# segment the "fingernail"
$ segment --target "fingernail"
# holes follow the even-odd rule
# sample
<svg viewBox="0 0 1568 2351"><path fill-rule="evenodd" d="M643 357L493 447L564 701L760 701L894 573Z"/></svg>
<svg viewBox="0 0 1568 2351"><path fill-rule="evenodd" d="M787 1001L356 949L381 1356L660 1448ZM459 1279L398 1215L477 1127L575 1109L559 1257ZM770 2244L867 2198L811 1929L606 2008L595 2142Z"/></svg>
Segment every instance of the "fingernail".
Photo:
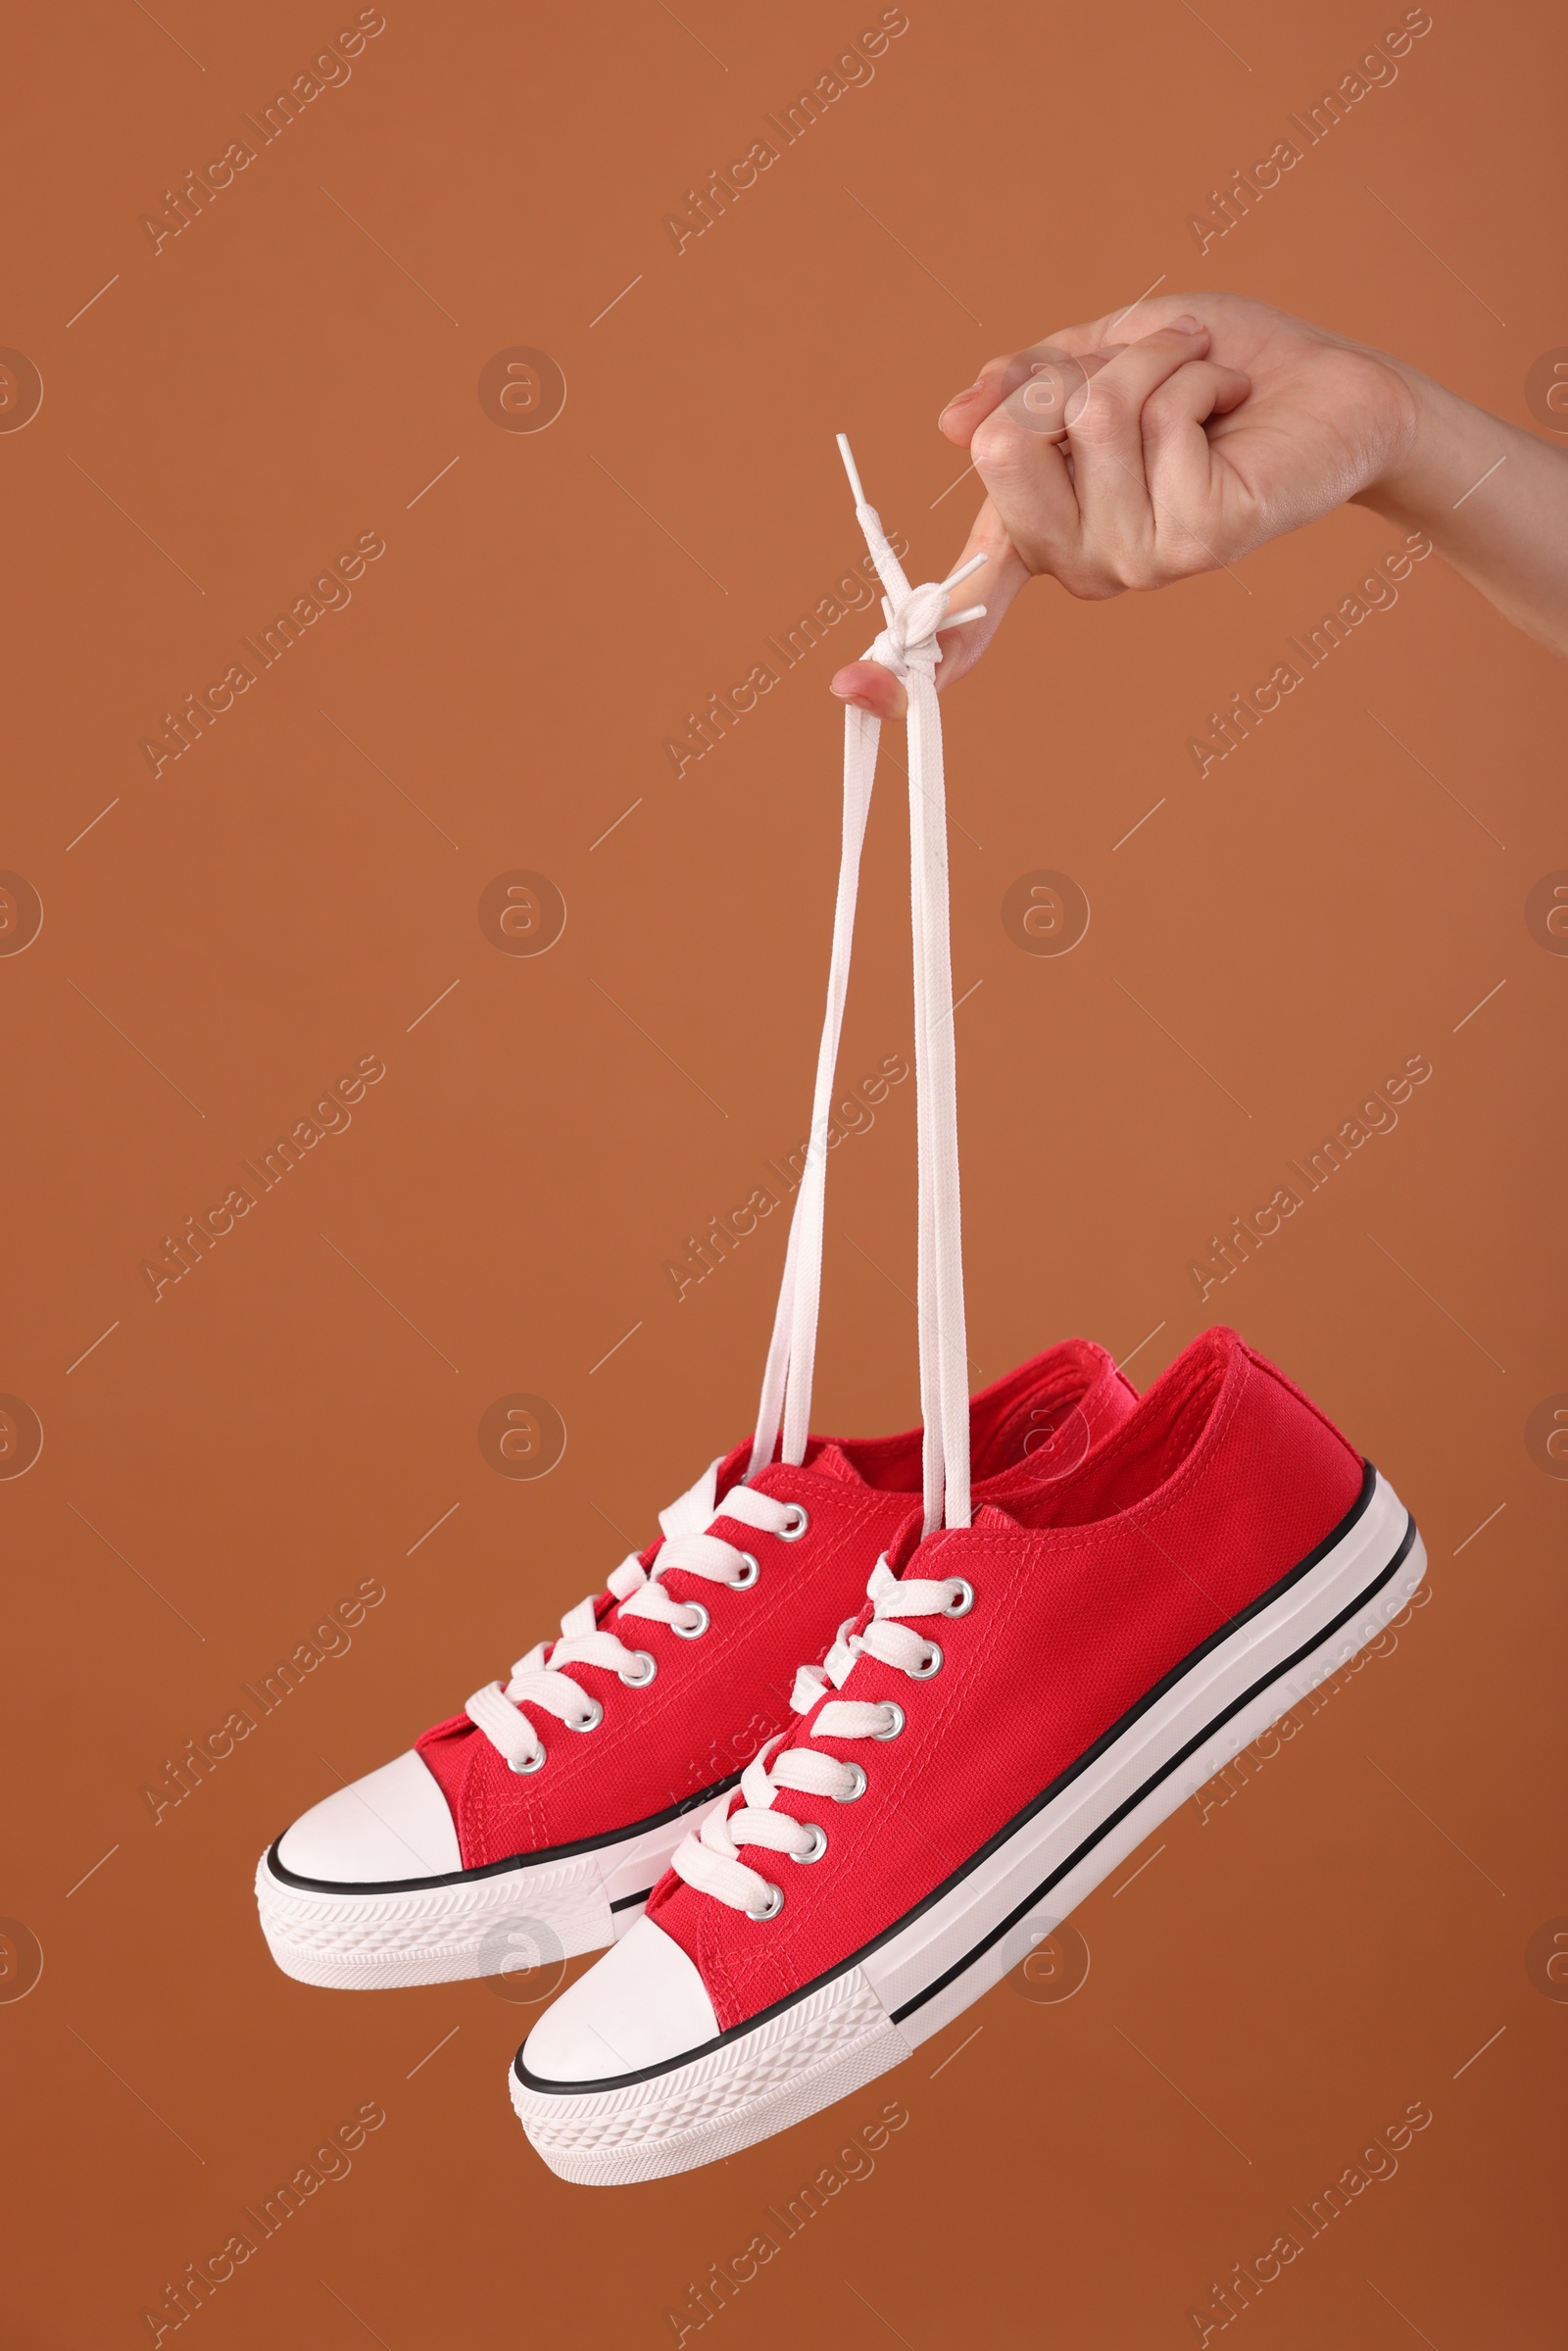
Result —
<svg viewBox="0 0 1568 2351"><path fill-rule="evenodd" d="M983 386L984 378L980 378L957 394L953 396L940 413L943 416L955 406L970 397Z"/></svg>
<svg viewBox="0 0 1568 2351"><path fill-rule="evenodd" d="M1190 335L1196 335L1206 331L1201 321L1189 315L1168 322L1168 330Z"/></svg>

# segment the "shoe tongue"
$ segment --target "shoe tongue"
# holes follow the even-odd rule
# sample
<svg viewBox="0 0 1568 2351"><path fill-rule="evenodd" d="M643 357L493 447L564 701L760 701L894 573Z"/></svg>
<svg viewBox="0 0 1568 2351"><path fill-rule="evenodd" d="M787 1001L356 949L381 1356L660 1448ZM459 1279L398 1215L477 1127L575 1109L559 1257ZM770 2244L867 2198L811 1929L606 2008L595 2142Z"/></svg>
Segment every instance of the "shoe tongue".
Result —
<svg viewBox="0 0 1568 2351"><path fill-rule="evenodd" d="M837 1445L829 1442L809 1456L807 1464L813 1473L835 1478L847 1483L863 1486L865 1481L847 1456Z"/></svg>
<svg viewBox="0 0 1568 2351"><path fill-rule="evenodd" d="M975 1531L1002 1531L1016 1533L1021 1523L1010 1512L999 1505L989 1502L982 1505L974 1515L971 1523Z"/></svg>

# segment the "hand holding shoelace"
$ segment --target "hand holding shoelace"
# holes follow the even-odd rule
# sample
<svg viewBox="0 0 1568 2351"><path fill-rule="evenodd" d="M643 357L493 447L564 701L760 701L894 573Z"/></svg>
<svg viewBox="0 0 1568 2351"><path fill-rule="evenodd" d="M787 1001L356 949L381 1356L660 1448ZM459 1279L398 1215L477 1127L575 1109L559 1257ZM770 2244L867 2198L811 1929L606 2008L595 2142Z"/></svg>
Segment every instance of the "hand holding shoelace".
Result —
<svg viewBox="0 0 1568 2351"><path fill-rule="evenodd" d="M713 1496L715 1463L694 1489L660 1515L665 1539L648 1570L631 1554L608 1577L607 1592L617 1604L620 1624L637 1617L664 1624L684 1639L698 1639L709 1629L709 1611L699 1602L676 1600L662 1585L664 1573L675 1570L732 1590L747 1590L759 1580L758 1560L731 1543L700 1529L722 1518L787 1539L804 1531L807 1516L801 1506L738 1486L718 1503ZM560 1640L540 1642L514 1665L509 1683L492 1682L468 1699L465 1711L515 1773L530 1774L545 1763L548 1751L521 1706L530 1703L578 1733L593 1730L603 1718L603 1704L569 1675L571 1666L592 1666L613 1671L628 1688L646 1688L659 1670L653 1653L629 1647L618 1635L600 1627L598 1599L588 1596L562 1616Z"/></svg>
<svg viewBox="0 0 1568 2351"><path fill-rule="evenodd" d="M778 1747L775 1740L747 1766L740 1783L741 1806L733 1812L715 1809L698 1835L688 1835L672 1856L671 1866L686 1883L761 1922L784 1908L784 1890L739 1858L742 1845L775 1850L800 1863L815 1862L827 1851L828 1831L772 1809L780 1788L840 1802L858 1801L869 1785L866 1768L804 1745ZM962 1579L898 1578L879 1560L866 1587L873 1614L862 1632L843 1628L822 1666L801 1666L791 1699L797 1713L808 1714L829 1688L843 1689L860 1655L871 1656L918 1681L930 1679L944 1663L940 1645L914 1630L908 1619L964 1615L973 1604L973 1589ZM822 1704L811 1727L811 1737L887 1740L905 1728L905 1711L897 1703L844 1698Z"/></svg>
<svg viewBox="0 0 1568 2351"><path fill-rule="evenodd" d="M1027 581L1048 572L1076 598L1101 600L1238 563L1247 553L1349 502L1427 534L1440 553L1509 618L1557 652L1568 652L1568 451L1478 408L1396 357L1236 293L1203 292L1149 298L985 365L975 382L946 405L938 429L970 457L987 494L964 550L992 555L987 616L944 636L943 688L972 669ZM903 710L898 685L860 661L835 673L831 690L871 714L887 717Z"/></svg>

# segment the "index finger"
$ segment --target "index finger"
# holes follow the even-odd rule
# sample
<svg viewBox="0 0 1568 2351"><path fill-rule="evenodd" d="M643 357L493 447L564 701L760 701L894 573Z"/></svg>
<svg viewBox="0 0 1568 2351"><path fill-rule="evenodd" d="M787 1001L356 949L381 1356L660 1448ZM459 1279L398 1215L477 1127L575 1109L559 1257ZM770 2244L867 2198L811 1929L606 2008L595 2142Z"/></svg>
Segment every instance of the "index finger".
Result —
<svg viewBox="0 0 1568 2351"><path fill-rule="evenodd" d="M1160 294L1152 288L1115 312L1099 319L1059 329L1038 344L986 364L975 383L950 401L939 416L939 428L957 445L966 446L974 427L1047 364L1064 358L1084 363L1088 373L1096 371L1092 359L1102 365L1134 339L1159 330L1180 316L1196 311L1200 318L1204 316L1201 298L1184 294ZM1138 326L1129 331L1126 323L1139 313Z"/></svg>
<svg viewBox="0 0 1568 2351"><path fill-rule="evenodd" d="M1006 401L1022 402L1030 412L1026 419L1032 428L1059 438L1070 422L1073 406L1089 378L1126 347L1118 342L1071 350L1068 338L1054 338L988 365L975 384L950 402L939 416L939 429L958 446L966 446L977 426Z"/></svg>

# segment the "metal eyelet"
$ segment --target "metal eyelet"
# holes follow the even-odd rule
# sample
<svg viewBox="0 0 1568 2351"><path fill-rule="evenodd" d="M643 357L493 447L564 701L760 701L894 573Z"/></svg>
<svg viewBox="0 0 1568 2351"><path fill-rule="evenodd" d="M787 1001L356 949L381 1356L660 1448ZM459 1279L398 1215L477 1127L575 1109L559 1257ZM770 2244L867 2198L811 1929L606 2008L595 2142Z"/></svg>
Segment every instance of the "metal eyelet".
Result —
<svg viewBox="0 0 1568 2351"><path fill-rule="evenodd" d="M863 1768L857 1763L849 1763L847 1767L855 1776L855 1786L846 1792L837 1796L835 1800L844 1803L856 1801L864 1794L868 1786L868 1778Z"/></svg>
<svg viewBox="0 0 1568 2351"><path fill-rule="evenodd" d="M676 1622L671 1623L670 1630L680 1638L691 1640L699 1639L708 1631L710 1620L709 1610L700 1602L685 1603L694 1610L700 1621L693 1625L686 1625Z"/></svg>
<svg viewBox="0 0 1568 2351"><path fill-rule="evenodd" d="M588 1703L592 1711L579 1720L567 1720L564 1727L574 1732L585 1733L590 1732L597 1728L604 1719L604 1707L598 1699L590 1697Z"/></svg>
<svg viewBox="0 0 1568 2351"><path fill-rule="evenodd" d="M639 1666L641 1670L635 1673L628 1669L622 1669L618 1677L624 1686L634 1689L646 1688L654 1679L658 1670L658 1659L650 1652L645 1650L633 1653L632 1663Z"/></svg>
<svg viewBox="0 0 1568 2351"><path fill-rule="evenodd" d="M881 1739L891 1739L901 1735L906 1725L904 1709L895 1702L883 1701L892 1720L887 1728L872 1734L874 1738Z"/></svg>
<svg viewBox="0 0 1568 2351"><path fill-rule="evenodd" d="M778 1531L778 1540L791 1543L800 1541L808 1530L810 1522L809 1513L803 1504L797 1503L788 1504L792 1517L792 1523Z"/></svg>
<svg viewBox="0 0 1568 2351"><path fill-rule="evenodd" d="M809 1828L813 1840L811 1848L803 1852L791 1852L790 1857L795 1863L806 1864L814 1863L824 1855L828 1846L828 1838L820 1824L804 1824Z"/></svg>
<svg viewBox="0 0 1568 2351"><path fill-rule="evenodd" d="M764 1923L778 1916L786 1903L783 1888L775 1884L768 1886L768 1894L765 1906L760 1909L747 1908L745 1914L756 1923Z"/></svg>
<svg viewBox="0 0 1568 2351"><path fill-rule="evenodd" d="M951 1591L945 1613L951 1616L957 1617L968 1613L974 1603L974 1588L965 1580L960 1578L952 1580L956 1587L956 1592Z"/></svg>
<svg viewBox="0 0 1568 2351"><path fill-rule="evenodd" d="M546 1750L542 1745L531 1758L509 1762L509 1770L519 1776L527 1776L541 1769L549 1757Z"/></svg>
<svg viewBox="0 0 1568 2351"><path fill-rule="evenodd" d="M745 1571L730 1580L730 1589L738 1591L749 1590L757 1584L760 1573L759 1561L753 1554L741 1553Z"/></svg>
<svg viewBox="0 0 1568 2351"><path fill-rule="evenodd" d="M906 1669L911 1679L925 1680L932 1677L941 1670L944 1660L944 1652L939 1644L932 1642L928 1644L927 1658L922 1665Z"/></svg>

